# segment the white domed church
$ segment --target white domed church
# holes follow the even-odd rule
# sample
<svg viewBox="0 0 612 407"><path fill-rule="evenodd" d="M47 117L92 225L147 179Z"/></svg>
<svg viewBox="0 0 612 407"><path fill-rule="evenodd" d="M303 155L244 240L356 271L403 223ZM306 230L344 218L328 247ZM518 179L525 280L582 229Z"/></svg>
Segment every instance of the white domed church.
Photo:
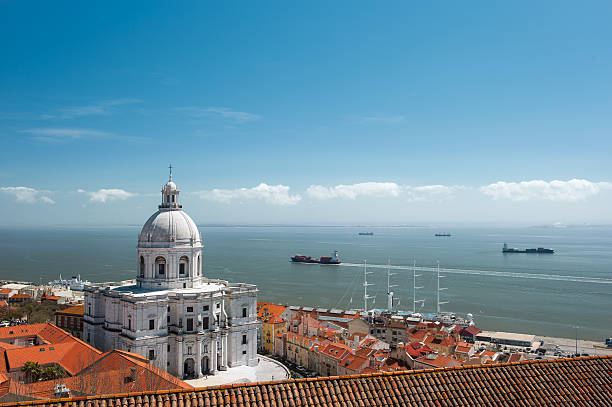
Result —
<svg viewBox="0 0 612 407"><path fill-rule="evenodd" d="M162 189L162 202L155 213L147 220L140 233L138 241L137 276L135 285L114 286L107 284L85 286L84 337L90 344L103 351L119 349L137 353L148 358L158 367L180 378L196 378L235 366L257 366L257 324L256 313L257 287L253 285L209 279L202 275L202 238L195 223L182 209L179 199L179 190L171 177Z"/></svg>

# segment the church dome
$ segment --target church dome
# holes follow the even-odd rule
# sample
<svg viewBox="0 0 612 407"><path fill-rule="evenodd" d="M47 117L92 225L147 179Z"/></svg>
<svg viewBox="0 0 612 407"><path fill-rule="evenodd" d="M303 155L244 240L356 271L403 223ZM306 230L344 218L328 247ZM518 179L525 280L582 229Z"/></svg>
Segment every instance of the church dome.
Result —
<svg viewBox="0 0 612 407"><path fill-rule="evenodd" d="M158 206L159 210L150 217L144 225L140 233L138 243L138 248L164 248L184 246L202 246L201 235L194 221L182 209L182 205L179 204L179 190L176 185L172 180L172 173L170 173L170 179L162 188L162 203Z"/></svg>
<svg viewBox="0 0 612 407"><path fill-rule="evenodd" d="M141 247L158 247L195 246L201 246L201 236L194 221L186 213L181 210L159 210L149 218L140 232L138 246Z"/></svg>

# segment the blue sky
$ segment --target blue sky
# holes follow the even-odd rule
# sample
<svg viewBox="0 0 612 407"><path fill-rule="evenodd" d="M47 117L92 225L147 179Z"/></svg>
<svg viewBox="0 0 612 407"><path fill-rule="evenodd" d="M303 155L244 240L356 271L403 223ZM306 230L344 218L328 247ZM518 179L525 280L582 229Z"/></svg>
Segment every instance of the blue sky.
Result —
<svg viewBox="0 0 612 407"><path fill-rule="evenodd" d="M3 225L106 224L141 223L157 204L159 187L166 180L168 163L173 163L186 208L199 223L435 223L506 222L518 219L525 223L611 223L612 173L612 48L612 4L606 1L472 2L42 2L4 1L0 3L0 208L14 214L0 221Z"/></svg>

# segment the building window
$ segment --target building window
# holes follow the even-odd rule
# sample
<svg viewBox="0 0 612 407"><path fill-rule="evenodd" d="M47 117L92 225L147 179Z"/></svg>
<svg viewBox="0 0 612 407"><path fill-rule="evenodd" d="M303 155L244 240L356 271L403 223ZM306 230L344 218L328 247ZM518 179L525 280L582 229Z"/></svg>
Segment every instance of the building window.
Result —
<svg viewBox="0 0 612 407"><path fill-rule="evenodd" d="M245 351L244 349L242 352L243 355L246 355L247 353L246 349Z"/></svg>
<svg viewBox="0 0 612 407"><path fill-rule="evenodd" d="M219 309L220 309L220 303L216 303L216 308Z"/></svg>
<svg viewBox="0 0 612 407"><path fill-rule="evenodd" d="M209 317L204 317L203 320L203 329L209 329Z"/></svg>
<svg viewBox="0 0 612 407"><path fill-rule="evenodd" d="M170 346L168 343L167 347L167 351L170 352Z"/></svg>
<svg viewBox="0 0 612 407"><path fill-rule="evenodd" d="M154 330L155 328L155 321L154 319L150 319L149 322L149 330Z"/></svg>
<svg viewBox="0 0 612 407"><path fill-rule="evenodd" d="M193 319L191 318L187 318L187 331L193 331Z"/></svg>
<svg viewBox="0 0 612 407"><path fill-rule="evenodd" d="M166 261L164 257L158 256L155 261L157 268L158 276L166 275L165 274L165 269L166 271L165 265L166 267Z"/></svg>
<svg viewBox="0 0 612 407"><path fill-rule="evenodd" d="M167 315L167 323L170 323L170 315Z"/></svg>
<svg viewBox="0 0 612 407"><path fill-rule="evenodd" d="M132 330L131 318L129 318L128 321L128 330Z"/></svg>
<svg viewBox="0 0 612 407"><path fill-rule="evenodd" d="M148 353L149 353L149 357L147 357L151 360L155 360L155 351L152 349L150 349Z"/></svg>
<svg viewBox="0 0 612 407"><path fill-rule="evenodd" d="M192 354L192 348L193 347L189 346L187 348L187 354L190 355Z"/></svg>
<svg viewBox="0 0 612 407"><path fill-rule="evenodd" d="M193 307L187 307L187 312L193 312Z"/></svg>
<svg viewBox="0 0 612 407"><path fill-rule="evenodd" d="M209 305L204 305L203 307L203 311L209 311Z"/></svg>
<svg viewBox="0 0 612 407"><path fill-rule="evenodd" d="M144 277L145 273L145 261L143 256L140 256L140 260L139 269L140 277Z"/></svg>
<svg viewBox="0 0 612 407"><path fill-rule="evenodd" d="M248 312L247 307L243 307L242 310L242 315L243 319L245 317L247 317Z"/></svg>
<svg viewBox="0 0 612 407"><path fill-rule="evenodd" d="M181 275L185 275L189 264L189 257L186 256L182 256L179 260L179 274Z"/></svg>
<svg viewBox="0 0 612 407"><path fill-rule="evenodd" d="M242 344L247 344L247 335L242 335Z"/></svg>

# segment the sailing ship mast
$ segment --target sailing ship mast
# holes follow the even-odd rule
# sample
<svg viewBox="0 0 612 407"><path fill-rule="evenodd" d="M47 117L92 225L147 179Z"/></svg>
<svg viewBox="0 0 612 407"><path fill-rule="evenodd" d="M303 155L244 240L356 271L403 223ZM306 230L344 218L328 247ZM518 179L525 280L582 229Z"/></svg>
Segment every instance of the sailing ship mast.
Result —
<svg viewBox="0 0 612 407"><path fill-rule="evenodd" d="M447 289L446 287L441 288L440 285L440 278L446 277L440 275L440 270L439 261L437 261L437 308L436 306L437 311L437 315L439 318L440 314L440 305L445 304L446 304L450 301L440 301L440 292Z"/></svg>
<svg viewBox="0 0 612 407"><path fill-rule="evenodd" d="M364 260L364 284L363 282L364 290L364 312L366 312L367 314L368 308L368 300L373 298L375 297L369 296L368 297L367 291L367 287L374 284L372 284L367 282L367 275L373 273L367 271L367 260Z"/></svg>
<svg viewBox="0 0 612 407"><path fill-rule="evenodd" d="M391 290L392 287L396 287L398 285L391 285L390 282L390 276L396 274L390 272L390 259L388 259L387 268L387 309L390 314L393 310L393 298L394 294Z"/></svg>
<svg viewBox="0 0 612 407"><path fill-rule="evenodd" d="M420 304L424 305L424 299L418 300L416 298L416 290L424 287L420 286L420 287L416 285L416 278L422 276L416 274L416 261L417 260L413 259L413 313L416 313L416 304L418 303L422 303Z"/></svg>

